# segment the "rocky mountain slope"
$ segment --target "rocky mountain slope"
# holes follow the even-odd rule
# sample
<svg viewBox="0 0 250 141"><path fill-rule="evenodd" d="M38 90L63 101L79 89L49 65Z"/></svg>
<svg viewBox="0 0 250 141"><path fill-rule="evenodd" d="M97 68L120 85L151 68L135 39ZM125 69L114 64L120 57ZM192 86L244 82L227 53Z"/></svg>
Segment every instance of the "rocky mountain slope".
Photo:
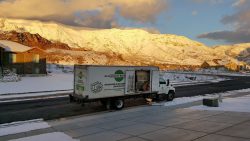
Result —
<svg viewBox="0 0 250 141"><path fill-rule="evenodd" d="M31 34L27 32L20 32L20 33L15 31L11 31L9 32L0 32L0 40L7 40L15 42L31 47L38 47L42 49L50 49L52 48L65 49L69 50L71 48L66 44L58 42L52 42L42 37L38 34Z"/></svg>

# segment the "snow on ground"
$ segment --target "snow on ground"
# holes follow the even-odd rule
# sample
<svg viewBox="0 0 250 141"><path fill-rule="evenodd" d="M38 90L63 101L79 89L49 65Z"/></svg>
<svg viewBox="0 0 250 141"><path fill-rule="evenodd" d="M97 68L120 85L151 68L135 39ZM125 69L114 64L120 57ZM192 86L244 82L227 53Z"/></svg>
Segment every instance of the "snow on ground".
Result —
<svg viewBox="0 0 250 141"><path fill-rule="evenodd" d="M250 73L248 72L249 73L245 72L220 72L206 71L201 72L203 71L199 72L195 72L198 74L209 74L216 75L220 76L218 75L229 76L250 76Z"/></svg>
<svg viewBox="0 0 250 141"><path fill-rule="evenodd" d="M0 96L1 94L16 93L34 92L45 91L49 91L64 90L68 90L73 89L73 74L71 73L53 73L47 76L35 77L22 77L22 80L17 82L1 82L0 85Z"/></svg>
<svg viewBox="0 0 250 141"><path fill-rule="evenodd" d="M173 72L175 73L167 72L166 72L163 74L163 78L167 80L168 79L172 82L184 82L182 81L186 82L199 81L205 81L212 80L221 79L220 77L216 76L203 75L199 74L192 74Z"/></svg>
<svg viewBox="0 0 250 141"><path fill-rule="evenodd" d="M226 111L243 112L250 112L250 95L247 95L245 96L233 98L229 98L223 99L223 102L219 103L219 107L210 107L202 105L190 107L190 109L201 110L209 110L222 111Z"/></svg>
<svg viewBox="0 0 250 141"><path fill-rule="evenodd" d="M33 120L23 121L8 123L4 124L0 124L0 136L8 135L12 134L21 133L25 132L39 129L48 128L51 126L46 122L45 122L41 119L37 119Z"/></svg>
<svg viewBox="0 0 250 141"><path fill-rule="evenodd" d="M49 133L37 135L28 137L22 138L11 140L9 141L78 141L80 140L73 139L69 136L65 134L62 132L51 132L53 133Z"/></svg>
<svg viewBox="0 0 250 141"><path fill-rule="evenodd" d="M172 101L158 103L154 103L151 105L158 106L172 106L188 103L202 100L204 98L218 97L221 94L222 96L237 95L238 93L249 92L250 92L250 89L243 89L241 90L237 90L224 92L222 93L217 93L211 94L201 95L190 97L186 97L176 98ZM250 107L249 108L250 110Z"/></svg>
<svg viewBox="0 0 250 141"><path fill-rule="evenodd" d="M250 72L236 72L226 71L211 69L200 69L202 70L194 71L168 71L166 72L172 73L176 73L189 74L204 75L214 75L221 76L219 75L226 76L250 76Z"/></svg>
<svg viewBox="0 0 250 141"><path fill-rule="evenodd" d="M221 77L215 76L217 75L213 75L199 74L191 73L173 72L162 72L161 75L165 80L170 80L171 84L176 87L179 86L195 85L209 83L217 83L221 81L229 80L229 78Z"/></svg>

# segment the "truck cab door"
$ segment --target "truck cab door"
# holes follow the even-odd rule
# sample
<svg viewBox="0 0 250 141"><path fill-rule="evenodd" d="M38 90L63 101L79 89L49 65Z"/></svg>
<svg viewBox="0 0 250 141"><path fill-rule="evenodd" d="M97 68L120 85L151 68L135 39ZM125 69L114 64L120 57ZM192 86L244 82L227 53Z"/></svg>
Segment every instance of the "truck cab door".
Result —
<svg viewBox="0 0 250 141"><path fill-rule="evenodd" d="M151 71L151 91L154 92L158 92L159 90L159 86L160 72L158 71Z"/></svg>
<svg viewBox="0 0 250 141"><path fill-rule="evenodd" d="M125 94L131 94L135 93L135 71L126 71L126 75L125 88Z"/></svg>

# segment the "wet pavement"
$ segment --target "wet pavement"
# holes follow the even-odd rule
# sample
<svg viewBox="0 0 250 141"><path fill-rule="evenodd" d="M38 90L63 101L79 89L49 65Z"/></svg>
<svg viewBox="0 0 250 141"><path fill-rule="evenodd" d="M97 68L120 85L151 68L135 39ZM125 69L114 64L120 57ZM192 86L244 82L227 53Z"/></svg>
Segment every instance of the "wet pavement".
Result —
<svg viewBox="0 0 250 141"><path fill-rule="evenodd" d="M130 108L123 110L90 115L86 115L47 121L52 126L49 128L22 133L0 137L1 141L46 133L53 132L62 132L74 138L83 141L116 141L118 140L125 141L190 141L194 140L201 141L250 141L250 113L217 111L203 111L188 109L186 108L188 107L201 104L201 101L168 107L160 106L143 106Z"/></svg>

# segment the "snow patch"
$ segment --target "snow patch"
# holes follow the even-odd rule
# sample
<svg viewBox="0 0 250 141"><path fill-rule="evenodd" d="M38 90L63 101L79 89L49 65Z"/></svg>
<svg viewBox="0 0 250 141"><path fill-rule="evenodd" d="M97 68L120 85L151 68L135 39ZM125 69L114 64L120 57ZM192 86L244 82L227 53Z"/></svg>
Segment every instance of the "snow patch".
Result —
<svg viewBox="0 0 250 141"><path fill-rule="evenodd" d="M28 137L22 138L11 140L9 141L78 141L80 140L73 139L69 136L61 132L51 132L53 133L49 133L37 135Z"/></svg>
<svg viewBox="0 0 250 141"><path fill-rule="evenodd" d="M225 81L230 79L229 78L221 77L215 75L197 74L193 73L177 72L162 72L161 75L165 80L170 80L171 84L176 87L181 86L197 85L201 84L212 83L217 83L221 81Z"/></svg>
<svg viewBox="0 0 250 141"><path fill-rule="evenodd" d="M47 76L39 77L22 77L22 81L16 82L4 82L0 83L0 96L1 98L1 94L20 93L32 92L47 91L67 90L72 90L73 88L73 74L71 73L54 73L52 74Z"/></svg>
<svg viewBox="0 0 250 141"><path fill-rule="evenodd" d="M201 69L201 70L194 72L198 74L202 74L206 75L204 74L211 75L216 75L221 76L219 75L224 76L250 76L250 73L244 72L234 72L226 71L222 71L211 69ZM192 72L187 72L190 73L194 73Z"/></svg>
<svg viewBox="0 0 250 141"><path fill-rule="evenodd" d="M0 124L0 136L3 136L12 134L21 133L25 132L39 129L48 128L51 126L46 122L45 122L41 119L37 119L33 120L23 121L8 123L4 124Z"/></svg>
<svg viewBox="0 0 250 141"><path fill-rule="evenodd" d="M168 79L172 82L184 82L182 81L186 82L199 81L203 81L214 80L221 79L220 77L216 76L207 75L190 73L189 75L189 73L185 73L171 72L164 72L164 74L160 74L164 76L162 77L167 80Z"/></svg>
<svg viewBox="0 0 250 141"><path fill-rule="evenodd" d="M6 50L4 51L13 52L24 52L29 50L33 48L26 46L25 46L21 44L15 42L4 40L0 40L0 46L4 48Z"/></svg>

